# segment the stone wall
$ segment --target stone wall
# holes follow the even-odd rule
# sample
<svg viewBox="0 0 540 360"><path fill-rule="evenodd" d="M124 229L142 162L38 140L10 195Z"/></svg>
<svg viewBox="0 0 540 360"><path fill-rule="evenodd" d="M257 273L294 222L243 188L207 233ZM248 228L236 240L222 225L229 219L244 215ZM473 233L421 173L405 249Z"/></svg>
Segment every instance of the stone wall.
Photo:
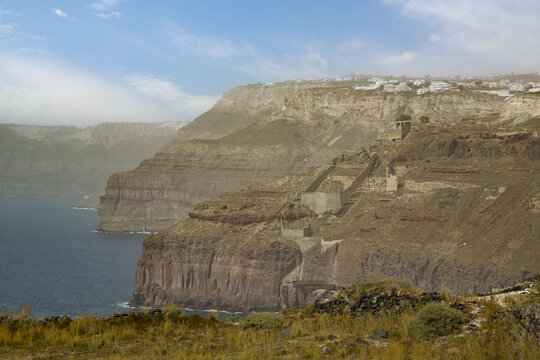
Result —
<svg viewBox="0 0 540 360"><path fill-rule="evenodd" d="M289 239L296 239L305 237L309 237L311 234L311 230L308 226L308 228L300 229L286 229L282 228L282 236Z"/></svg>
<svg viewBox="0 0 540 360"><path fill-rule="evenodd" d="M329 211L336 210L342 206L342 200L341 193L338 192L334 193L305 192L301 194L301 204L308 206L312 210L317 213L323 213Z"/></svg>
<svg viewBox="0 0 540 360"><path fill-rule="evenodd" d="M393 192L397 191L398 187L398 177L390 174L386 176L386 191L389 192Z"/></svg>

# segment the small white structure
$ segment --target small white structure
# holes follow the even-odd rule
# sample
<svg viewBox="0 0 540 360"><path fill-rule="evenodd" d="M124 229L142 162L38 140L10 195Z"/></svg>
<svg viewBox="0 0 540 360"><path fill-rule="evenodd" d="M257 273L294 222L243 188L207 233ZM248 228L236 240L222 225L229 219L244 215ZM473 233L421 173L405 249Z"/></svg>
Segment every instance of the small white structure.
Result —
<svg viewBox="0 0 540 360"><path fill-rule="evenodd" d="M413 81L413 85L416 86L420 86L424 84L425 82L425 80L421 79L416 79Z"/></svg>
<svg viewBox="0 0 540 360"><path fill-rule="evenodd" d="M393 192L397 191L398 187L398 177L395 175L391 173L391 171L387 165L386 170L386 192Z"/></svg>
<svg viewBox="0 0 540 360"><path fill-rule="evenodd" d="M500 86L500 87L504 88L508 87L509 83L510 85L510 80L506 79L504 79L499 82Z"/></svg>
<svg viewBox="0 0 540 360"><path fill-rule="evenodd" d="M395 86L395 90L396 92L407 91L412 91L412 89L406 84L408 83L402 82L396 88Z"/></svg>
<svg viewBox="0 0 540 360"><path fill-rule="evenodd" d="M416 93L418 94L416 95L419 95L429 92L429 88L422 88L418 89Z"/></svg>
<svg viewBox="0 0 540 360"><path fill-rule="evenodd" d="M495 90L474 90L475 92L491 94L491 95L495 95L503 97L506 97L510 95L508 89L499 89Z"/></svg>
<svg viewBox="0 0 540 360"><path fill-rule="evenodd" d="M301 194L301 204L308 206L312 210L317 213L322 213L338 209L342 206L342 200L341 193L337 192L332 193L312 192L305 192Z"/></svg>
<svg viewBox="0 0 540 360"><path fill-rule="evenodd" d="M531 88L533 89L529 89L528 92L529 93L535 93L540 92L540 88Z"/></svg>
<svg viewBox="0 0 540 360"><path fill-rule="evenodd" d="M449 89L449 85L447 82L441 81L432 81L429 87L429 91L431 92L444 91Z"/></svg>
<svg viewBox="0 0 540 360"><path fill-rule="evenodd" d="M510 92L521 92L525 91L525 86L521 83L511 83L510 82L509 87Z"/></svg>
<svg viewBox="0 0 540 360"><path fill-rule="evenodd" d="M353 88L355 90L374 90L379 88L382 84L382 83L378 81L374 84L373 84L362 86L358 85Z"/></svg>

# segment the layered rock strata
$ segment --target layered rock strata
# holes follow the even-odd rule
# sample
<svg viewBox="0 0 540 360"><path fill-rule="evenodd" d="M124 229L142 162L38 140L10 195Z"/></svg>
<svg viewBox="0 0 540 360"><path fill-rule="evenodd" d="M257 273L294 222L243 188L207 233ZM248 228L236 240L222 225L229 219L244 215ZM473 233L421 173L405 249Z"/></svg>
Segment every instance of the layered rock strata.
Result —
<svg viewBox="0 0 540 360"><path fill-rule="evenodd" d="M352 172L333 172L321 167L293 174L272 183L227 193L201 203L192 211L189 218L145 240L143 254L137 268L133 304L159 306L169 301L193 306L248 310L253 309L276 310L282 307L306 306L328 290L382 277L390 277L410 282L423 291L437 290L444 286L454 294L485 293L492 288L512 285L540 271L538 260L540 226L534 200L540 192L540 139L524 128L511 133L493 123L488 128L482 118L453 125L415 124L407 139L399 142L385 141L374 142L366 151L338 158L334 166L349 170L377 156L376 167L340 208L318 214L302 204L301 195L316 182L320 185L330 183L321 174L343 184L342 189L355 181ZM387 192L386 181L389 176L397 177L397 187ZM309 225L309 231L291 237L284 229L304 229Z"/></svg>
<svg viewBox="0 0 540 360"><path fill-rule="evenodd" d="M418 96L408 93L391 94L379 92L373 93L353 90L341 84L308 82L304 83L284 83L270 86L254 85L235 89L225 94L213 109L179 131L175 143L164 149L132 171L116 174L110 177L99 210L99 229L109 231L158 231L183 219L196 204L215 195L250 185L260 184L280 178L290 173L329 162L342 151L355 151L384 136L394 125L395 118L402 114L408 114L416 118L426 114L431 120L451 123L468 117L483 118L497 115L504 104L499 97L467 92L448 92ZM220 132L226 135L218 138Z"/></svg>

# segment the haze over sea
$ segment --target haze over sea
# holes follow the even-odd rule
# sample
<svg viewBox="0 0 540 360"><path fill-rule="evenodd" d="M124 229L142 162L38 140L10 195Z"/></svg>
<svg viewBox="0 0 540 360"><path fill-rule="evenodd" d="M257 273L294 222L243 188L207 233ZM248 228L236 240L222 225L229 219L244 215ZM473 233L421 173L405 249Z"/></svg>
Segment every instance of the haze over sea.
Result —
<svg viewBox="0 0 540 360"><path fill-rule="evenodd" d="M142 241L148 235L142 234L110 233L99 233L94 230L97 223L97 211L81 210L70 208L81 199L74 197L13 197L0 195L0 312L7 310L14 312L22 305L29 305L32 310L31 316L49 316L67 314L71 316L81 316L91 313L98 315L109 315L114 312L126 311L126 304L131 298L136 267L142 251Z"/></svg>

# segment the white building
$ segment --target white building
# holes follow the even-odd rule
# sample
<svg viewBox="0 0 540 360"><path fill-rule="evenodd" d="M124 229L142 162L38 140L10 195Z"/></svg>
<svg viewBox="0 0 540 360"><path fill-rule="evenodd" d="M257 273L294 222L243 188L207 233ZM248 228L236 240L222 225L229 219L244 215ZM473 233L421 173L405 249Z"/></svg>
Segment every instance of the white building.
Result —
<svg viewBox="0 0 540 360"><path fill-rule="evenodd" d="M413 85L416 86L420 86L424 84L425 82L425 80L421 79L416 79L413 81Z"/></svg>
<svg viewBox="0 0 540 360"><path fill-rule="evenodd" d="M519 83L510 83L508 86L510 92L521 92L525 91L525 87L523 84Z"/></svg>
<svg viewBox="0 0 540 360"><path fill-rule="evenodd" d="M502 79L504 80L501 80L499 84L500 84L500 87L505 88L510 84L510 80L506 79Z"/></svg>
<svg viewBox="0 0 540 360"><path fill-rule="evenodd" d="M376 83L374 84L373 84L362 86L358 85L353 87L354 90L373 90L377 89L380 85L381 84Z"/></svg>
<svg viewBox="0 0 540 360"><path fill-rule="evenodd" d="M413 90L406 84L408 83L403 82L401 83L395 87L395 91L409 91Z"/></svg>
<svg viewBox="0 0 540 360"><path fill-rule="evenodd" d="M444 91L449 89L449 85L447 82L441 81L432 81L429 87L429 91L432 92L440 91Z"/></svg>
<svg viewBox="0 0 540 360"><path fill-rule="evenodd" d="M418 94L416 95L419 95L429 92L429 88L422 88L418 89L416 93Z"/></svg>

